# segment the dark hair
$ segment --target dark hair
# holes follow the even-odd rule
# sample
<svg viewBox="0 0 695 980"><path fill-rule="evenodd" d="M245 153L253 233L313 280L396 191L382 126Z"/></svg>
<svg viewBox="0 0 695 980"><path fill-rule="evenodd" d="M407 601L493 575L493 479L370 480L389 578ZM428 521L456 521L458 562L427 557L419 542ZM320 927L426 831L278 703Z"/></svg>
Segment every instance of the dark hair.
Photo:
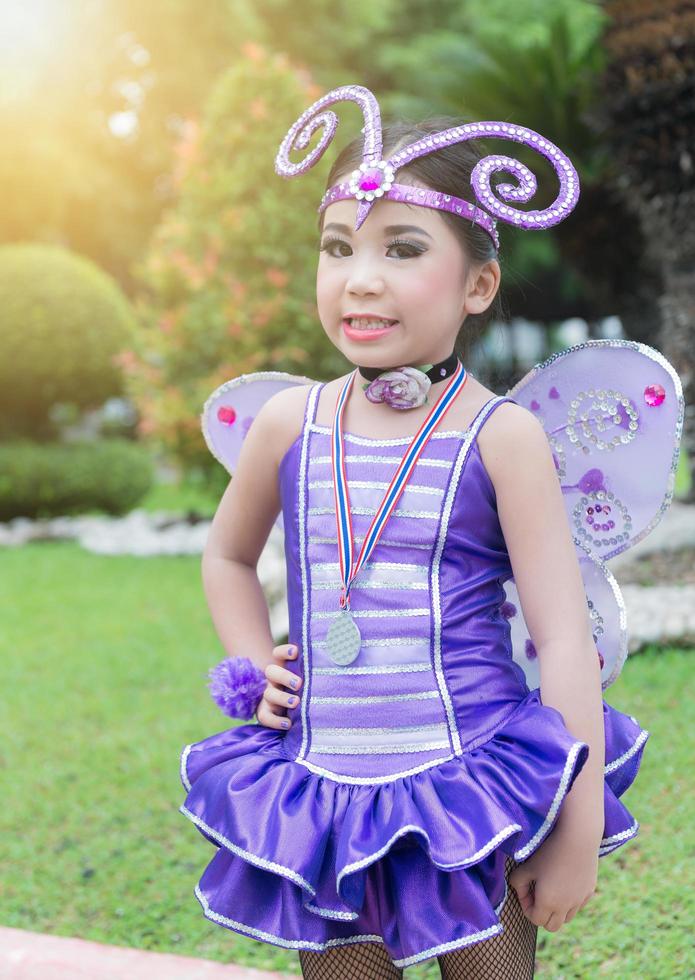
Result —
<svg viewBox="0 0 695 980"><path fill-rule="evenodd" d="M439 148L432 153L419 157L397 171L397 181L404 177L410 177L441 193L459 197L477 205L476 198L470 183L472 170L486 152L479 141L469 141ZM462 125L466 122L449 116L432 116L419 123L398 121L382 127L382 156L385 160L402 148L430 134ZM482 264L492 259L498 259L497 251L489 235L480 226L444 210L438 212L457 238L468 260L476 264ZM467 315L459 330L454 348L463 360L467 358L473 344L484 332L491 320L504 318L504 305L499 289L490 306L483 313ZM335 160L327 177L326 190L359 166L363 158L363 141L361 135L346 145ZM324 211L319 218L319 230L323 227Z"/></svg>

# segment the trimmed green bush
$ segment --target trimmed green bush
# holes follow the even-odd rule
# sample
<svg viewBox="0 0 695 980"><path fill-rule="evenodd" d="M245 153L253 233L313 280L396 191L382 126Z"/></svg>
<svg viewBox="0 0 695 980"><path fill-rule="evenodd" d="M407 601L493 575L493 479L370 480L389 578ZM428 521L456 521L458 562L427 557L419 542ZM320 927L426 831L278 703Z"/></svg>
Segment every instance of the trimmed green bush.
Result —
<svg viewBox="0 0 695 980"><path fill-rule="evenodd" d="M55 246L26 243L0 246L0 334L2 338L2 357L0 361L0 440L29 437L42 441L50 441L58 436L57 427L49 413L55 403L69 403L80 409L99 407L109 397L123 394L122 369L116 356L132 344L136 329L136 321L130 304L114 280L88 260Z"/></svg>
<svg viewBox="0 0 695 980"><path fill-rule="evenodd" d="M117 515L126 513L148 493L154 483L154 469L149 452L143 446L128 440L112 439L99 442L85 442L37 444L26 441L0 444L0 520L6 521L18 516L38 518L77 514L95 510Z"/></svg>

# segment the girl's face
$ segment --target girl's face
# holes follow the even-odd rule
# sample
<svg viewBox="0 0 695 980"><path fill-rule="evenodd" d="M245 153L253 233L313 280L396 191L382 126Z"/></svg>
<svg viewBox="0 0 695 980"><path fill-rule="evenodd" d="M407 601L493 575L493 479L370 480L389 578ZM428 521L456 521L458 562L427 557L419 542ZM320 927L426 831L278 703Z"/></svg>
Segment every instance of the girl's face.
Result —
<svg viewBox="0 0 695 980"><path fill-rule="evenodd" d="M359 230L354 230L358 201L346 200L333 203L325 210L317 273L317 303L319 317L327 336L351 363L369 367L435 363L451 355L461 323L467 314L482 312L492 302L499 283L499 266L494 260L481 267L470 264L457 238L436 210L383 199L377 200ZM350 318L368 315L396 322L382 330L358 329L359 323L351 327Z"/></svg>

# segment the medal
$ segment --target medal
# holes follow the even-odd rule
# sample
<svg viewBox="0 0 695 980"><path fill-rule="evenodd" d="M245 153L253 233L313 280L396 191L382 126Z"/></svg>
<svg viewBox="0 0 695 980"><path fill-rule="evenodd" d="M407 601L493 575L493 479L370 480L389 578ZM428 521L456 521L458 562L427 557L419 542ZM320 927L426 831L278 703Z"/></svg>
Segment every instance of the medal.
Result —
<svg viewBox="0 0 695 980"><path fill-rule="evenodd" d="M359 556L353 567L353 533L344 456L342 421L345 405L358 369L352 373L342 388L337 401L331 440L332 467L335 501L340 574L342 586L339 602L340 610L330 624L326 639L328 653L332 661L340 666L350 664L359 654L361 647L361 634L350 610L350 587L356 575L369 558L431 434L467 381L467 372L460 361L448 385L413 438L404 455L365 536Z"/></svg>
<svg viewBox="0 0 695 980"><path fill-rule="evenodd" d="M361 634L349 610L344 607L332 621L327 633L327 647L330 658L335 663L342 666L349 664L359 655L361 644Z"/></svg>

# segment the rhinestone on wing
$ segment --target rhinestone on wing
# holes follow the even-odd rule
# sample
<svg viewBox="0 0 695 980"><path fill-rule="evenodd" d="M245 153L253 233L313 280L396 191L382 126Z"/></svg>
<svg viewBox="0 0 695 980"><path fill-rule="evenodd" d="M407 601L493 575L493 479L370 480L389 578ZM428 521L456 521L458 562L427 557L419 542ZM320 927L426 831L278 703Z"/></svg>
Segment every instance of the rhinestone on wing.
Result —
<svg viewBox="0 0 695 980"><path fill-rule="evenodd" d="M353 171L349 185L349 189L356 199L370 201L382 196L391 188L395 178L395 172L392 166L386 161L380 160L375 163L363 162L358 169Z"/></svg>

